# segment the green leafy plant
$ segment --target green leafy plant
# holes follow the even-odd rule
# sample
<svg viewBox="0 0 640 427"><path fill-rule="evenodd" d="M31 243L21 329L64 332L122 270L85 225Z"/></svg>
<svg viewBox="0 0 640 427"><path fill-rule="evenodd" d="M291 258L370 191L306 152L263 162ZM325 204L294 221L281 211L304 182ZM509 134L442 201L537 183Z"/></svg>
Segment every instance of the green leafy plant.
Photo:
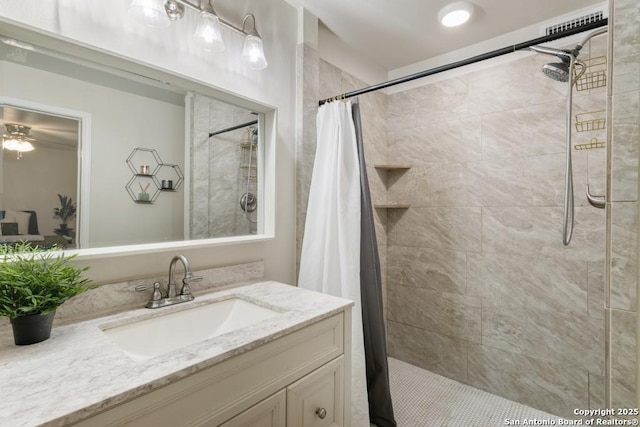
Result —
<svg viewBox="0 0 640 427"><path fill-rule="evenodd" d="M14 245L0 245L0 312L0 316L15 318L29 315L50 313L67 300L72 297L95 287L89 279L82 277L83 272L89 268L76 268L68 262L77 255L66 256L55 249L44 249L24 243Z"/></svg>
<svg viewBox="0 0 640 427"><path fill-rule="evenodd" d="M60 202L61 207L54 208L54 216L60 219L62 224L66 224L69 219L73 218L76 214L77 210L77 206L73 203L72 198L65 195L57 194Z"/></svg>

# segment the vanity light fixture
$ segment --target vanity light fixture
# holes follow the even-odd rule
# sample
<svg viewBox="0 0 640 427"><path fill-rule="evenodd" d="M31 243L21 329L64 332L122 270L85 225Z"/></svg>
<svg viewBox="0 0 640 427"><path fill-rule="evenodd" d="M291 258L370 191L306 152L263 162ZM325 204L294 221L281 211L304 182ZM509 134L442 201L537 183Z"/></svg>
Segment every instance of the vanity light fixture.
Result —
<svg viewBox="0 0 640 427"><path fill-rule="evenodd" d="M463 24L469 20L473 13L474 7L471 3L464 1L460 1L449 4L441 9L438 14L438 18L442 25L449 27L455 27Z"/></svg>
<svg viewBox="0 0 640 427"><path fill-rule="evenodd" d="M243 20L242 31L245 32L245 25L249 17L252 19L252 25L253 29L246 35L242 52L241 57L242 62L252 69L261 70L267 67L268 64L264 55L263 42L256 29L255 24L255 18L253 14L247 14Z"/></svg>
<svg viewBox="0 0 640 427"><path fill-rule="evenodd" d="M132 0L129 7L129 12L133 18L142 23L157 27L166 27L173 21L178 21L184 16L186 8L192 9L199 14L195 31L193 37L200 46L211 52L221 52L225 50L225 46L221 32L221 25L226 27L245 36L243 48L240 60L250 68L258 70L264 69L268 66L264 53L263 42L256 28L255 16L250 13L245 16L241 29L221 18L215 13L210 0ZM248 18L252 20L250 28L245 30Z"/></svg>
<svg viewBox="0 0 640 427"><path fill-rule="evenodd" d="M17 152L17 158L20 159L23 152L33 151L34 147L30 141L35 141L35 139L29 137L28 135L31 128L27 126L15 124L5 124L5 133L3 133L3 141L2 145L3 149Z"/></svg>
<svg viewBox="0 0 640 427"><path fill-rule="evenodd" d="M161 28L169 27L170 19L165 8L165 0L132 0L128 10L129 12L137 21L150 26Z"/></svg>
<svg viewBox="0 0 640 427"><path fill-rule="evenodd" d="M221 35L220 22L219 18L213 9L210 2L206 2L202 8L203 1L201 1L201 8L203 9L199 14L197 26L194 35L195 39L206 49L215 52L221 52L225 50L225 45Z"/></svg>

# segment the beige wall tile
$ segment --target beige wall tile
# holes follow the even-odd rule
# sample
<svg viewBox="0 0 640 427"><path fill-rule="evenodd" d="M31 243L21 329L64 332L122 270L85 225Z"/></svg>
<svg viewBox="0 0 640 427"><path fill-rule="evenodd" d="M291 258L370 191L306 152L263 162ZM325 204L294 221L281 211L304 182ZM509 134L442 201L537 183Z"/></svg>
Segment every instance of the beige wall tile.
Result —
<svg viewBox="0 0 640 427"><path fill-rule="evenodd" d="M588 308L588 315L593 318L600 319L604 321L605 317L604 307L605 277L605 267L603 262L596 262L594 263L588 263L588 297L589 301Z"/></svg>
<svg viewBox="0 0 640 427"><path fill-rule="evenodd" d="M638 265L638 202L616 202L611 205L611 230L612 235L611 266L611 307L615 309L637 311Z"/></svg>
<svg viewBox="0 0 640 427"><path fill-rule="evenodd" d="M455 380L467 382L467 342L452 337L391 321L388 321L388 351L390 356Z"/></svg>
<svg viewBox="0 0 640 427"><path fill-rule="evenodd" d="M566 364L515 354L485 346L468 344L468 378L469 384L492 393L562 416L572 417L574 408L588 408L588 376L587 372Z"/></svg>
<svg viewBox="0 0 640 427"><path fill-rule="evenodd" d="M523 311L530 307L555 311L572 315L586 316L588 307L587 289L588 285L587 262L571 261L549 258L485 253L468 253L467 258L467 295L492 300L493 304Z"/></svg>
<svg viewBox="0 0 640 427"><path fill-rule="evenodd" d="M393 245L414 246L458 250L479 251L481 246L481 213L480 208L414 208L401 212L390 212L388 218L388 242Z"/></svg>
<svg viewBox="0 0 640 427"><path fill-rule="evenodd" d="M482 115L482 133L483 159L499 159L533 155L556 154L564 153L566 136L566 102L560 97L547 103L522 107L517 109Z"/></svg>
<svg viewBox="0 0 640 427"><path fill-rule="evenodd" d="M458 163L481 160L480 118L475 118L458 121L434 124L396 130L390 130L389 141L388 162L398 164L409 164L417 166L424 166L436 163Z"/></svg>
<svg viewBox="0 0 640 427"><path fill-rule="evenodd" d="M611 185L612 189L611 200L618 202L638 200L638 164L639 154L638 141L640 138L640 126L637 124L614 124L612 131L613 142L611 147L612 167L611 177L612 181ZM629 93L640 96L640 91ZM632 122L631 118L625 121Z"/></svg>
<svg viewBox="0 0 640 427"><path fill-rule="evenodd" d="M467 274L466 265L467 253L463 252L435 249L398 246L389 245L387 249L388 259L388 280L395 284L421 288L448 293L466 294L466 278Z"/></svg>
<svg viewBox="0 0 640 427"><path fill-rule="evenodd" d="M637 368L637 339L636 335L637 321L637 313L618 310L611 310L611 359L612 401L611 403L613 407L626 407L637 404L636 388Z"/></svg>
<svg viewBox="0 0 640 427"><path fill-rule="evenodd" d="M604 322L582 315L569 315L551 310L528 307L522 309L489 302L483 299L482 316L482 344L515 353L543 359L562 362L599 375L604 375Z"/></svg>
<svg viewBox="0 0 640 427"><path fill-rule="evenodd" d="M481 315L480 300L459 295L431 291L426 289L396 285L390 281L388 289L388 319L397 322L449 336L453 338L461 339L472 342L480 343L481 323Z"/></svg>
<svg viewBox="0 0 640 427"><path fill-rule="evenodd" d="M564 246L562 242L562 208L550 207L506 208L482 208L482 233L483 239L482 243L483 251L495 253L510 253L535 256L555 257L562 259L584 261L602 261L604 257L605 238L604 211L595 209L591 207L576 207L575 221L571 245Z"/></svg>
<svg viewBox="0 0 640 427"><path fill-rule="evenodd" d="M566 154L547 155L520 157L512 158L507 161L500 159L469 163L467 169L467 179L469 191L469 203L473 206L563 206ZM576 161L573 168L575 189L585 188L587 176L586 161L580 162ZM576 197L576 205L586 202L585 197Z"/></svg>

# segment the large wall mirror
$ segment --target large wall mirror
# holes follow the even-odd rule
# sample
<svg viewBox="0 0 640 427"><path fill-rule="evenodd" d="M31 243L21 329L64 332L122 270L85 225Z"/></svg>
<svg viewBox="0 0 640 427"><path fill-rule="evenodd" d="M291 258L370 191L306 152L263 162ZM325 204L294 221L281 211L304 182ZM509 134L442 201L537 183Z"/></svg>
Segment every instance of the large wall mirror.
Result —
<svg viewBox="0 0 640 427"><path fill-rule="evenodd" d="M257 108L249 108L218 99L209 91L205 93L143 76L63 54L10 37L0 36L0 121L3 133L3 149L0 155L0 239L5 242L29 240L45 246L54 244L71 249L81 249L256 235L263 233L264 191L264 114Z"/></svg>

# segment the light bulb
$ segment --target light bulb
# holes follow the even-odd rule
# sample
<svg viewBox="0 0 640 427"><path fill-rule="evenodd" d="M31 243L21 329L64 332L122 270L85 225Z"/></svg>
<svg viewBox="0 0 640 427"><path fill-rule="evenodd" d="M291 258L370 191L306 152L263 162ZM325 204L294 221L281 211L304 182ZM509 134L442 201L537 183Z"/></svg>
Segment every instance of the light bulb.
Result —
<svg viewBox="0 0 640 427"><path fill-rule="evenodd" d="M262 40L257 33L253 33L246 36L243 49L241 56L241 60L249 67L253 69L260 70L264 69L268 66L264 53Z"/></svg>
<svg viewBox="0 0 640 427"><path fill-rule="evenodd" d="M210 51L217 52L221 52L225 50L225 45L222 39L219 18L213 13L206 11L199 13L198 22L194 35L195 39L201 46Z"/></svg>
<svg viewBox="0 0 640 427"><path fill-rule="evenodd" d="M449 27L460 26L469 20L474 10L473 4L463 1L450 4L441 9L438 14L438 17L442 25Z"/></svg>
<svg viewBox="0 0 640 427"><path fill-rule="evenodd" d="M164 0L132 0L128 10L132 17L139 22L150 26L162 28L169 26L170 22L164 7Z"/></svg>

